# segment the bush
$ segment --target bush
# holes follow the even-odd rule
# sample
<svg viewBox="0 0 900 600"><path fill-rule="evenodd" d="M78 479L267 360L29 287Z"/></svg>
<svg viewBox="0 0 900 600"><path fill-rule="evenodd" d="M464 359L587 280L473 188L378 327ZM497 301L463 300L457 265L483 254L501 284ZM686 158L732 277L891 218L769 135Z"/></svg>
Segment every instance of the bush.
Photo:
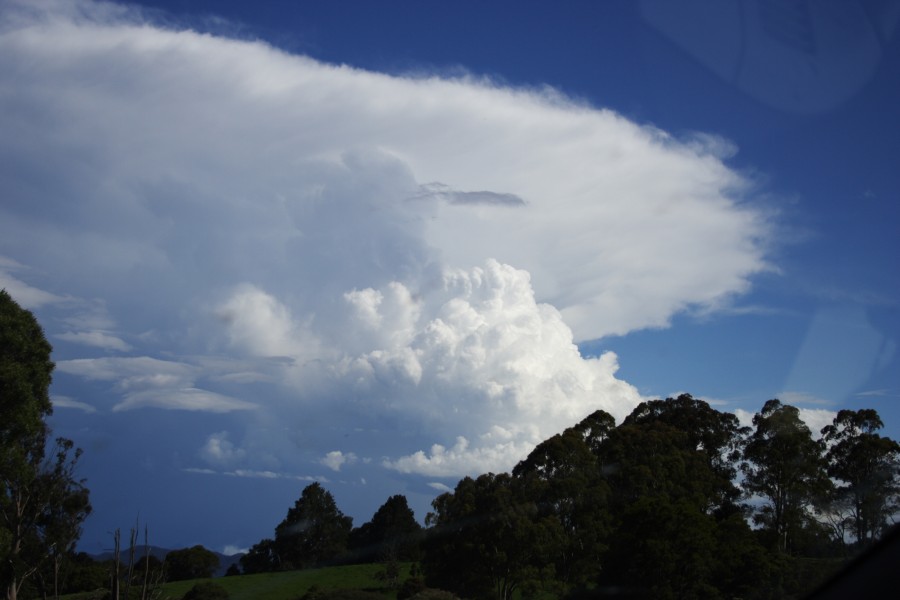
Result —
<svg viewBox="0 0 900 600"><path fill-rule="evenodd" d="M212 582L201 582L196 584L183 596L182 600L229 600L229 595L226 589L220 585Z"/></svg>
<svg viewBox="0 0 900 600"><path fill-rule="evenodd" d="M422 579L415 577L411 577L404 581L398 591L397 596L397 600L405 600L412 597L426 589L426 585Z"/></svg>

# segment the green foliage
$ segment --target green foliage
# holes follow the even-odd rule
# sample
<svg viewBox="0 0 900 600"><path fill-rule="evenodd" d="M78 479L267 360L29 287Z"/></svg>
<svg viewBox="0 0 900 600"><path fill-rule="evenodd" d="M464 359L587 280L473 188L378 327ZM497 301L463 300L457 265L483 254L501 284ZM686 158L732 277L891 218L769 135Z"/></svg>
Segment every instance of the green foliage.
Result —
<svg viewBox="0 0 900 600"><path fill-rule="evenodd" d="M44 419L52 413L49 391L54 365L50 358L52 349L45 337L42 329L31 312L21 308L5 290L0 290L0 414L4 415L0 428L0 469L9 469L23 458L22 453L28 449L20 447L20 441L45 436L46 426Z"/></svg>
<svg viewBox="0 0 900 600"><path fill-rule="evenodd" d="M424 580L418 577L410 577L402 583L397 593L397 600L405 600L417 595L426 590L426 585Z"/></svg>
<svg viewBox="0 0 900 600"><path fill-rule="evenodd" d="M683 394L674 399L656 400L641 403L625 420L623 425L640 425L659 423L670 426L684 435L682 448L689 452L701 452L718 479L714 495L709 498L712 508L728 510L738 499L741 493L733 483L737 473L736 465L740 458L743 439L749 432L749 428L742 428L734 414L719 412L703 401L695 399L689 394Z"/></svg>
<svg viewBox="0 0 900 600"><path fill-rule="evenodd" d="M53 593L59 586L59 576L81 532L80 526L91 510L88 491L83 481L75 480L74 473L80 453L69 439L59 438L47 454L50 430L45 421L52 411L49 392L54 364L50 359L51 347L32 313L22 308L4 291L0 289L0 413L3 417L0 421L0 584L8 598L15 599L22 585L31 577L41 593Z"/></svg>
<svg viewBox="0 0 900 600"><path fill-rule="evenodd" d="M419 547L422 529L415 519L413 511L409 508L406 497L401 494L390 497L374 514L372 520L351 531L349 542L353 560L362 561L416 561L421 556Z"/></svg>
<svg viewBox="0 0 900 600"><path fill-rule="evenodd" d="M65 572L63 576L64 584L62 588L63 593L70 593L96 590L108 587L110 566L105 563L96 561L86 553L80 552L76 554L73 553L67 563Z"/></svg>
<svg viewBox="0 0 900 600"><path fill-rule="evenodd" d="M465 478L459 482L454 492L442 494L432 503L435 510L428 519L434 526L425 542L426 550L423 562L428 584L453 591L464 597L510 599L515 592L531 593L555 583L554 566L548 558L557 554L563 541L563 532L557 519L552 516L542 516L522 481L505 474L498 475L488 474L475 479Z"/></svg>
<svg viewBox="0 0 900 600"><path fill-rule="evenodd" d="M285 518L275 529L274 549L280 568L285 569L305 568L334 562L345 553L349 534L352 528L352 519L344 515L338 508L331 494L317 482L306 487Z"/></svg>
<svg viewBox="0 0 900 600"><path fill-rule="evenodd" d="M887 528L890 516L900 510L900 479L900 444L891 439L882 437L875 432L884 426L876 411L870 409L858 411L841 410L830 425L822 429L823 439L828 447L826 458L828 475L842 482L829 498L831 506L845 506L847 510L842 524L851 531L860 545L866 545L876 540Z"/></svg>
<svg viewBox="0 0 900 600"><path fill-rule="evenodd" d="M794 551L794 542L802 533L813 499L826 495L830 486L823 457L823 444L814 440L809 429L800 418L798 410L775 399L766 402L761 412L753 417L754 430L742 454L747 462L743 466L745 490L750 494L756 494L766 499L766 503L756 512L755 521L771 534L770 541L781 551L789 553Z"/></svg>
<svg viewBox="0 0 900 600"><path fill-rule="evenodd" d="M614 426L613 417L601 411L596 411L574 427L541 443L521 462L513 469L513 476L523 481L527 495L535 500L541 515L555 519L562 529L563 541L554 558L556 577L564 587L585 585L598 576L601 556L606 550L606 540L611 524L609 508L610 487L602 476L597 454Z"/></svg>
<svg viewBox="0 0 900 600"><path fill-rule="evenodd" d="M400 598L497 598L600 597L612 592L633 597L774 599L801 597L840 565L833 557L839 540L832 523L816 520L813 502L824 498L849 505L870 493L877 497L858 503L868 524L859 526L848 507L847 528L874 536L896 501L897 444L874 433L882 424L874 411L842 411L817 443L793 407L769 400L753 420L754 430L739 427L736 418L687 395L642 403L619 426L602 410L540 444L511 473L460 479L454 491L435 497L422 540L424 581L397 559L405 541L420 534L404 496L393 496L351 537L355 550L376 548L382 563L280 573L262 572L312 565L341 557L352 526L320 484L309 485L276 530L276 538L259 541L241 561L245 574L219 580L235 600L262 597L280 599L376 598L371 589ZM742 492L735 484L739 469L744 473L744 497L762 497L767 502L754 511L738 502ZM844 483L832 493L827 474ZM761 527L752 530L747 519L750 514ZM170 595L189 589L168 585ZM323 573L341 573L331 580L323 579Z"/></svg>
<svg viewBox="0 0 900 600"><path fill-rule="evenodd" d="M714 547L715 523L686 498L671 500L664 495L647 495L637 499L620 514L621 524L612 536L605 566L608 573L604 578L609 583L655 598L712 597L711 573L714 562Z"/></svg>
<svg viewBox="0 0 900 600"><path fill-rule="evenodd" d="M684 394L675 399L642 403L608 437L598 451L611 492L609 507L613 523L599 581L601 588L614 587L642 597L665 598L711 598L748 591L748 586L728 570L735 565L756 574L765 571L764 554L735 503L738 493L731 480L735 472L735 451L739 448L742 431L733 416L716 411L703 402ZM740 542L730 553L719 551L730 537Z"/></svg>
<svg viewBox="0 0 900 600"><path fill-rule="evenodd" d="M269 572L279 570L280 566L280 561L275 546L274 540L267 538L253 545L246 554L239 559L243 573L248 574Z"/></svg>
<svg viewBox="0 0 900 600"><path fill-rule="evenodd" d="M200 582L194 585L182 598L182 600L229 600L230 597L227 590L216 582Z"/></svg>
<svg viewBox="0 0 900 600"><path fill-rule="evenodd" d="M171 581L208 578L219 568L219 559L216 554L200 545L196 545L190 548L172 551L167 554L165 560L168 578Z"/></svg>

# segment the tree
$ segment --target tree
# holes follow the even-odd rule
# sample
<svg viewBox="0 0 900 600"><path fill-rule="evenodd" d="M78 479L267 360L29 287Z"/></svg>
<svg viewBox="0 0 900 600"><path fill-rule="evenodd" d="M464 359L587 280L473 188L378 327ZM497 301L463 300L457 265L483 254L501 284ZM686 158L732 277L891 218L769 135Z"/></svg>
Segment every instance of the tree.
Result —
<svg viewBox="0 0 900 600"><path fill-rule="evenodd" d="M33 314L19 306L5 290L0 290L0 414L4 415L0 423L0 582L8 599L15 600L24 581L33 575L51 559L58 564L80 535L80 525L90 512L87 487L74 478L74 470L80 454L71 441L59 437L48 458L47 448L50 430L44 419L53 412L49 392L54 364L50 358L52 349Z"/></svg>
<svg viewBox="0 0 900 600"><path fill-rule="evenodd" d="M733 416L713 410L705 403L685 394L676 399L658 400L642 403L599 445L599 457L610 492L608 503L611 521L607 552L601 558L600 584L655 598L743 597L764 582L752 578L767 573L765 556L735 500L736 493L730 480L735 472L735 451L740 445L741 429ZM737 564L741 569L737 575L732 570ZM742 578L748 572L751 579Z"/></svg>
<svg viewBox="0 0 900 600"><path fill-rule="evenodd" d="M39 587L45 595L59 596L64 564L69 558L80 535L82 522L91 511L88 491L80 482L74 483L74 469L81 450L74 450L74 458L70 459L69 454L73 449L73 442L63 438L58 438L41 475L34 483L33 496L43 498L47 506L35 523L34 534L29 536L21 556L27 561L40 566L36 573Z"/></svg>
<svg viewBox="0 0 900 600"><path fill-rule="evenodd" d="M166 555L165 560L169 580L174 581L212 577L219 566L219 559L216 554L200 545L196 545L190 548L171 551Z"/></svg>
<svg viewBox="0 0 900 600"><path fill-rule="evenodd" d="M754 430L743 452L746 462L742 468L745 476L744 487L748 493L757 495L766 500L755 516L755 521L766 528L774 538L775 546L784 552L791 553L794 539L799 536L810 517L810 511L813 500L823 495L830 484L827 477L823 455L823 444L813 439L809 429L800 418L798 409L774 399L766 402L761 412L753 417Z"/></svg>
<svg viewBox="0 0 900 600"><path fill-rule="evenodd" d="M882 437L876 432L884 426L876 410L866 409L855 411L841 409L831 424L822 429L823 438L828 448L826 455L828 475L842 482L835 490L832 499L836 506L848 508L847 523L859 544L864 545L872 542L878 538L887 526L889 517L897 512L900 489L900 444L889 438Z"/></svg>
<svg viewBox="0 0 900 600"><path fill-rule="evenodd" d="M558 522L564 534L564 542L558 554L546 559L555 561L556 575L564 587L584 587L596 577L600 566L600 557L605 551L610 524L609 501L609 484L602 478L598 455L602 444L614 426L614 418L602 411L597 411L575 426L542 442L522 461L513 470L514 477L527 482L527 492L537 503L539 514L552 515Z"/></svg>
<svg viewBox="0 0 900 600"><path fill-rule="evenodd" d="M559 552L564 534L553 516L542 516L523 488L523 481L514 479L507 474L488 474L473 479L466 477L458 483L454 492L440 495L433 501L434 513L429 514L427 521L432 526L426 537L423 564L429 585L453 591L463 597L509 599L519 590L524 594L555 585L556 580L552 560Z"/></svg>
<svg viewBox="0 0 900 600"><path fill-rule="evenodd" d="M243 573L249 574L276 571L280 569L280 561L276 552L274 539L266 538L252 546L246 554L239 559Z"/></svg>
<svg viewBox="0 0 900 600"><path fill-rule="evenodd" d="M394 561L413 561L419 559L419 544L422 528L415 519L414 512L409 508L406 496L396 495L390 497L373 515L372 520L353 530L350 536L350 547L355 553L355 558L360 559Z"/></svg>
<svg viewBox="0 0 900 600"><path fill-rule="evenodd" d="M300 569L335 561L346 551L349 534L352 528L352 518L344 515L338 508L332 495L317 482L308 486L302 491L301 496L289 510L285 518L275 529L274 547L282 569Z"/></svg>
<svg viewBox="0 0 900 600"><path fill-rule="evenodd" d="M710 407L708 403L694 398L689 394L681 394L676 399L656 400L641 403L624 421L623 426L658 422L668 425L685 434L686 450L701 452L719 479L719 488L717 496L711 499L715 508L724 508L730 512L731 507L739 498L740 492L734 484L744 436L749 433L749 428L742 428L735 415L718 411Z"/></svg>
<svg viewBox="0 0 900 600"><path fill-rule="evenodd" d="M687 433L661 420L649 419L645 421L632 419L631 423L619 425L602 448L603 460L608 467L607 482L612 491L610 505L613 523L607 551L603 558L600 580L603 585L620 587L655 598L704 597L715 587L712 578L715 568L714 545L717 521L710 508L719 498L720 480L704 452L694 447Z"/></svg>

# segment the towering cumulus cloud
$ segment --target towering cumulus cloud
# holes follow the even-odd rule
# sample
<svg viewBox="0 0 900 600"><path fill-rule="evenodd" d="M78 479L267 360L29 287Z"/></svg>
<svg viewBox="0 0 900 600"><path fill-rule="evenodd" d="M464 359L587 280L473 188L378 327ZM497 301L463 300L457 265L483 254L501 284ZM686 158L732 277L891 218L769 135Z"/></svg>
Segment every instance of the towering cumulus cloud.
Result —
<svg viewBox="0 0 900 600"><path fill-rule="evenodd" d="M230 432L218 430L197 442L198 454L211 466L276 469L284 465L277 444L292 444L325 415L339 415L353 431L383 431L389 419L415 434L373 437L381 447L335 442L309 461L336 471L347 465L444 476L509 467L538 441L601 407L621 418L641 399L633 387L615 378L617 357L581 358L574 342L664 325L680 310L713 310L748 288L750 277L766 268L767 218L747 202L748 184L723 162L732 145L709 135L683 140L549 90L513 89L479 78L405 77L325 64L266 45L158 25L137 10L99 3L7 1L0 5L0 282L56 317L48 325L58 341L80 347L79 359L60 363L63 373L110 384L115 410L206 410L238 415ZM287 425L282 443L258 432L273 422Z"/></svg>

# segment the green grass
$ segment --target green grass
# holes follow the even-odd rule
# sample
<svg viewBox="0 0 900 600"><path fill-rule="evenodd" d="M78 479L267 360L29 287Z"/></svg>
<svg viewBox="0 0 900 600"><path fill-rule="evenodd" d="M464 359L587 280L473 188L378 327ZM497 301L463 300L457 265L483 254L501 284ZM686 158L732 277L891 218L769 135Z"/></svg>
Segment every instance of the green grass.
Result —
<svg viewBox="0 0 900 600"><path fill-rule="evenodd" d="M360 589L383 592L386 598L396 599L396 592L383 589L383 583L375 578L375 574L385 567L380 564L355 565L304 570L223 577L218 577L211 580L225 588L228 592L231 600L296 600L314 586L322 590L339 589ZM196 583L207 580L196 579L163 584L160 600L178 600ZM402 564L401 581L409 576L410 564ZM66 600L78 600L86 594L73 594L62 597ZM130 599L139 598L140 590L134 590L130 595Z"/></svg>

